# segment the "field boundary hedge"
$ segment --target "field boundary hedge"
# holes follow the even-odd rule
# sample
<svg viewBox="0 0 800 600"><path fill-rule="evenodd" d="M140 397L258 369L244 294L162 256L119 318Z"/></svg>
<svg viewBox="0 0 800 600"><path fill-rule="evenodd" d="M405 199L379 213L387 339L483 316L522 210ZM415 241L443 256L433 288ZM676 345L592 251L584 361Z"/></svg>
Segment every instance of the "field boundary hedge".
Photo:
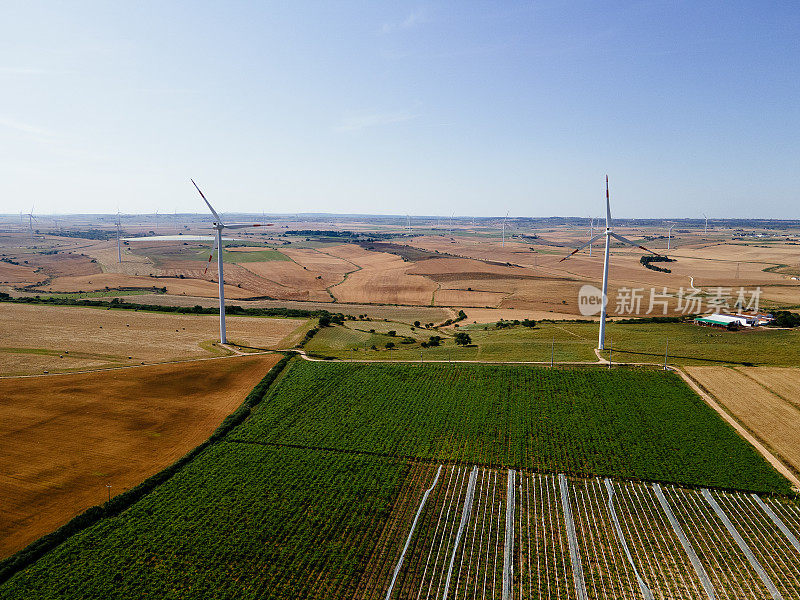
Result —
<svg viewBox="0 0 800 600"><path fill-rule="evenodd" d="M296 353L288 352L278 363L273 366L259 383L253 388L240 406L223 420L207 440L191 450L172 464L148 478L138 485L102 504L91 507L75 517L53 532L40 538L6 559L0 562L0 584L4 583L15 574L31 565L43 556L77 533L84 530L105 518L118 516L160 485L165 483L207 449L219 442L250 415L252 409L264 399L270 387Z"/></svg>
<svg viewBox="0 0 800 600"><path fill-rule="evenodd" d="M0 291L0 302L47 305L74 306L167 313L215 315L219 313L218 307L204 307L197 305L190 307L134 303L115 298L111 300L98 300L44 296L22 297L13 297L6 293ZM344 315L324 310L309 310L280 307L248 308L236 305L226 305L226 315L259 317L260 316L272 316L292 318L318 318L323 316L344 318Z"/></svg>

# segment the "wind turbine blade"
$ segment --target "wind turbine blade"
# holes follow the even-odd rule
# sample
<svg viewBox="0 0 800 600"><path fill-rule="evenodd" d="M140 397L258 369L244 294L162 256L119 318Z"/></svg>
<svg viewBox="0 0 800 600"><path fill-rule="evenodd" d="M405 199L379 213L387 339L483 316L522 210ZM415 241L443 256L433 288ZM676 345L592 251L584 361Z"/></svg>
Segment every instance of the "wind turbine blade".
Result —
<svg viewBox="0 0 800 600"><path fill-rule="evenodd" d="M256 227L263 226L263 225L259 223L254 223L256 224L236 224L224 225L225 230L226 229L239 229L251 227ZM269 224L267 225L271 225L273 224Z"/></svg>
<svg viewBox="0 0 800 600"><path fill-rule="evenodd" d="M606 228L610 228L611 221L610 202L609 188L608 175L606 175L606 201L607 205Z"/></svg>
<svg viewBox="0 0 800 600"><path fill-rule="evenodd" d="M204 276L208 270L208 269L213 258L214 254L218 249L216 236L214 236L214 245L211 253L208 260L206 267L204 271Z"/></svg>
<svg viewBox="0 0 800 600"><path fill-rule="evenodd" d="M218 224L223 224L219 216L214 209L210 204L200 189L194 181L190 179L194 186L197 190L207 205L211 212L215 218Z"/></svg>
<svg viewBox="0 0 800 600"><path fill-rule="evenodd" d="M610 235L615 238L629 245L643 250L657 256L663 256L658 253L650 250L645 247L638 244L616 233L611 232Z"/></svg>
<svg viewBox="0 0 800 600"><path fill-rule="evenodd" d="M605 236L605 232L597 235L593 237L588 241L584 244L576 249L568 255L562 258L559 262L566 260L581 250L587 247L591 244Z"/></svg>

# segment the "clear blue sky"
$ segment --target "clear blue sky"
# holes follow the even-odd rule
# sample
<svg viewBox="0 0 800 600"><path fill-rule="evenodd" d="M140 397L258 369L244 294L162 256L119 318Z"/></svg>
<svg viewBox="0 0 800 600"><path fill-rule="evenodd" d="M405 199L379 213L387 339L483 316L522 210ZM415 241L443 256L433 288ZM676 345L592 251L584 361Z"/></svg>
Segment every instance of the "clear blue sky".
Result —
<svg viewBox="0 0 800 600"><path fill-rule="evenodd" d="M0 212L75 212L117 212L198 212L203 208L188 181L193 176L221 211L370 213L549 216L602 214L604 173L611 174L613 213L622 217L754 216L800 218L800 7L797 2L460 2L444 3L324 2L20 2L3 2L0 17Z"/></svg>

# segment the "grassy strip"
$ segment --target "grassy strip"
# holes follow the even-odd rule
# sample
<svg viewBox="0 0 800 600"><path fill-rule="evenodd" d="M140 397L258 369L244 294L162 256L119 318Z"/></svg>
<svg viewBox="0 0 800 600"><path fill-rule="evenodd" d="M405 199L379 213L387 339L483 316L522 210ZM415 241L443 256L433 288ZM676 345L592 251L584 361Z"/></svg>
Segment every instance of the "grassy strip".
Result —
<svg viewBox="0 0 800 600"><path fill-rule="evenodd" d="M0 292L0 302L27 304L70 306L77 306L166 313L216 315L220 310L216 307L204 307L197 305L192 307L178 306L171 306L126 302L115 298L109 301L47 296L21 297L13 297L6 293ZM344 319L344 315L323 310L314 310L292 309L283 307L261 308L247 308L236 305L227 305L226 310L226 315L250 316L254 317L273 316L293 318L318 318L323 316L334 317Z"/></svg>
<svg viewBox="0 0 800 600"><path fill-rule="evenodd" d="M16 573L30 566L47 553L77 533L82 531L106 518L117 516L162 484L166 482L202 453L217 443L249 416L252 409L263 400L269 388L295 354L289 353L267 372L264 378L256 385L239 408L227 417L206 441L190 451L174 463L133 488L113 498L104 504L89 508L52 533L44 536L0 563L0 584L5 582Z"/></svg>
<svg viewBox="0 0 800 600"><path fill-rule="evenodd" d="M148 294L163 294L162 288L152 288L134 288L101 290L90 292L41 292L42 297L51 298L64 298L73 299L88 298L111 297ZM34 292L39 290L30 290Z"/></svg>

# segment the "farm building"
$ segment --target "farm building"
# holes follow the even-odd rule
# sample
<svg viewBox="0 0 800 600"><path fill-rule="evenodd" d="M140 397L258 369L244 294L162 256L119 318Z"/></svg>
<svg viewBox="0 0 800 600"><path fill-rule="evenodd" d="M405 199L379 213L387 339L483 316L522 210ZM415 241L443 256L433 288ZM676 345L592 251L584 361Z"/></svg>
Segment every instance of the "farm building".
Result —
<svg viewBox="0 0 800 600"><path fill-rule="evenodd" d="M732 324L733 324L743 327L751 327L756 323L755 319L745 316L738 316L719 314L713 314L703 317L699 317L694 320L694 323L699 325L726 328Z"/></svg>

